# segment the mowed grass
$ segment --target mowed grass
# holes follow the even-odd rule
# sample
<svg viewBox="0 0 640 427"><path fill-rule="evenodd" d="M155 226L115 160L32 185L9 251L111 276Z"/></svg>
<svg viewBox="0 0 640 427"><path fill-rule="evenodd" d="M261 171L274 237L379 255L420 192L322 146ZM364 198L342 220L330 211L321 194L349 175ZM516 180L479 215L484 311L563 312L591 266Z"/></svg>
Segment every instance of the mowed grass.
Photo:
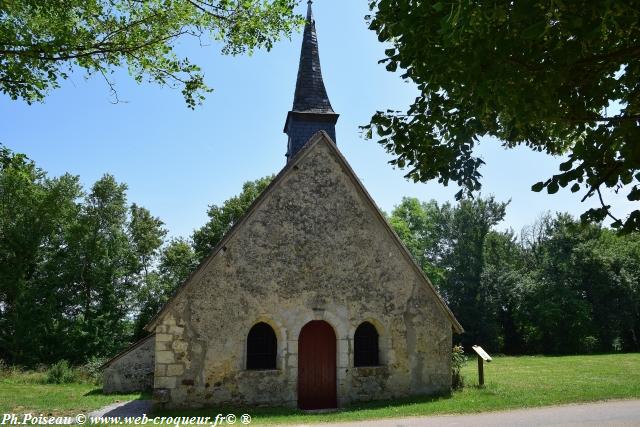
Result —
<svg viewBox="0 0 640 427"><path fill-rule="evenodd" d="M38 372L14 372L0 376L0 415L9 413L59 416L74 415L95 410L113 403L149 397L140 393L115 395L102 395L101 387L87 383L55 384L46 384L46 374Z"/></svg>
<svg viewBox="0 0 640 427"><path fill-rule="evenodd" d="M232 413L238 416L248 412L252 417L252 424L301 424L343 421L353 421L380 418L469 413L603 400L640 398L640 354L604 355L551 357L537 356L509 357L497 357L490 363L485 363L485 388L477 387L477 362L472 358L463 369L466 385L464 390L455 392L450 396L414 398L363 403L326 414L307 414L297 410L281 408L214 408L209 410L163 411L157 414L165 416L187 415L210 416Z"/></svg>
<svg viewBox="0 0 640 427"><path fill-rule="evenodd" d="M218 407L209 409L161 411L150 416L209 416L213 419L216 415L233 413L237 416L247 413L253 417L251 425L288 424L301 424L443 414L468 413L602 400L640 398L640 354L550 357L499 357L485 366L485 388L477 388L477 367L475 359L471 359L463 369L466 385L463 391L454 392L451 396L427 397L370 402L351 406L332 413L310 414L287 408ZM0 413L26 413L62 415L72 415L93 410L115 402L149 397L141 394L113 395L103 395L97 386L89 384L48 385L40 383L34 373L23 373L17 376L0 378Z"/></svg>

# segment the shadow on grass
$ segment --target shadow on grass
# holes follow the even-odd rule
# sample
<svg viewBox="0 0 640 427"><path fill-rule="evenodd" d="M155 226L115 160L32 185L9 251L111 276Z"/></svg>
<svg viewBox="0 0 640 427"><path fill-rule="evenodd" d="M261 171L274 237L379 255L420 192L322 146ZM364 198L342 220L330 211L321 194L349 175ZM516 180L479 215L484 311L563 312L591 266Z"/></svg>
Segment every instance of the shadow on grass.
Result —
<svg viewBox="0 0 640 427"><path fill-rule="evenodd" d="M311 413L297 408L281 407L243 406L224 406L196 409L159 409L153 412L153 416L211 416L215 417L218 414L242 414L246 413L257 419L263 418L284 418L285 423L287 417L296 418L303 417L309 420L340 417L349 418L349 414L370 411L388 410L390 417L397 409L413 405L429 403L449 399L454 395L450 394L444 394L440 395L416 396L412 397L354 403L348 406L326 413ZM383 418L385 414L380 414Z"/></svg>

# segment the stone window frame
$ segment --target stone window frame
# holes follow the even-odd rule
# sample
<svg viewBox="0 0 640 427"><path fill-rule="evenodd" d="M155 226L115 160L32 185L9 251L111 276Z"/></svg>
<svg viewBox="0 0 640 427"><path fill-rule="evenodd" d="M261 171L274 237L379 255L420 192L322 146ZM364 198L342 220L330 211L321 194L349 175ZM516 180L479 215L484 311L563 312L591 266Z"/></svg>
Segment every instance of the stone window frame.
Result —
<svg viewBox="0 0 640 427"><path fill-rule="evenodd" d="M242 370L244 372L249 373L282 372L285 368L285 358L287 339L286 329L282 325L282 323L270 316L260 316L251 323L245 331L243 341ZM248 339L249 331L259 323L264 323L270 326L276 335L276 365L275 369L247 369L248 343Z"/></svg>
<svg viewBox="0 0 640 427"><path fill-rule="evenodd" d="M352 325L351 326L349 336L352 345L350 353L349 363L352 368L356 370L365 369L377 369L384 368L393 363L394 357L393 351L391 346L390 337L385 326L378 318L368 314L367 314L358 322ZM375 328L378 334L378 365L374 366L355 366L355 333L358 327L365 322L372 324Z"/></svg>

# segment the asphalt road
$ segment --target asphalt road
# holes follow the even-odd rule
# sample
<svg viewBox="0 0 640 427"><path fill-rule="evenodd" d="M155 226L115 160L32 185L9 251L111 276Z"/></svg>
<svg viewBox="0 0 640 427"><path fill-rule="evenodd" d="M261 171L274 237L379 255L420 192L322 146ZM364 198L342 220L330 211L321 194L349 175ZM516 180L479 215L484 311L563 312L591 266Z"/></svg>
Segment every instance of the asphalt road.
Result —
<svg viewBox="0 0 640 427"><path fill-rule="evenodd" d="M468 415L452 415L391 419L373 420L358 422L322 424L321 427L540 427L544 426L561 427L619 427L640 426L640 400L627 400L623 401L612 401L584 404L568 405L483 413Z"/></svg>
<svg viewBox="0 0 640 427"><path fill-rule="evenodd" d="M567 405L482 413L466 415L450 415L404 418L395 418L342 423L314 424L315 427L544 427L640 427L640 400L620 400L581 404ZM150 411L150 401L132 401L113 404L88 415L93 416L139 416ZM237 422L238 427L243 425Z"/></svg>

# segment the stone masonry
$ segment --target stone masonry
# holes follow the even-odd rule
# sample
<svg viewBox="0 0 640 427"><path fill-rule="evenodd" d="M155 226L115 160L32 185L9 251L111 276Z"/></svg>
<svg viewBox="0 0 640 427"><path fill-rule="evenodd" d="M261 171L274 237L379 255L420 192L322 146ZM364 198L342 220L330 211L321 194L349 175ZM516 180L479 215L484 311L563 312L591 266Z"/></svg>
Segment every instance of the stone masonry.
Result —
<svg viewBox="0 0 640 427"><path fill-rule="evenodd" d="M149 390L153 389L154 378L155 338L153 333L147 337L139 341L103 365L103 393L125 392Z"/></svg>
<svg viewBox="0 0 640 427"><path fill-rule="evenodd" d="M324 134L317 134L280 174L213 253L189 279L148 328L155 331L155 402L165 407L195 407L225 404L280 405L295 406L297 401L298 336L303 326L311 320L325 320L334 328L337 339L337 393L339 406L363 400L449 392L451 383L450 362L452 330L461 328L385 221L331 140ZM255 371L245 370L247 333L257 321L270 324L277 335L277 365L275 370ZM364 321L372 322L379 334L380 366L360 368L353 367L353 341L355 329Z"/></svg>

